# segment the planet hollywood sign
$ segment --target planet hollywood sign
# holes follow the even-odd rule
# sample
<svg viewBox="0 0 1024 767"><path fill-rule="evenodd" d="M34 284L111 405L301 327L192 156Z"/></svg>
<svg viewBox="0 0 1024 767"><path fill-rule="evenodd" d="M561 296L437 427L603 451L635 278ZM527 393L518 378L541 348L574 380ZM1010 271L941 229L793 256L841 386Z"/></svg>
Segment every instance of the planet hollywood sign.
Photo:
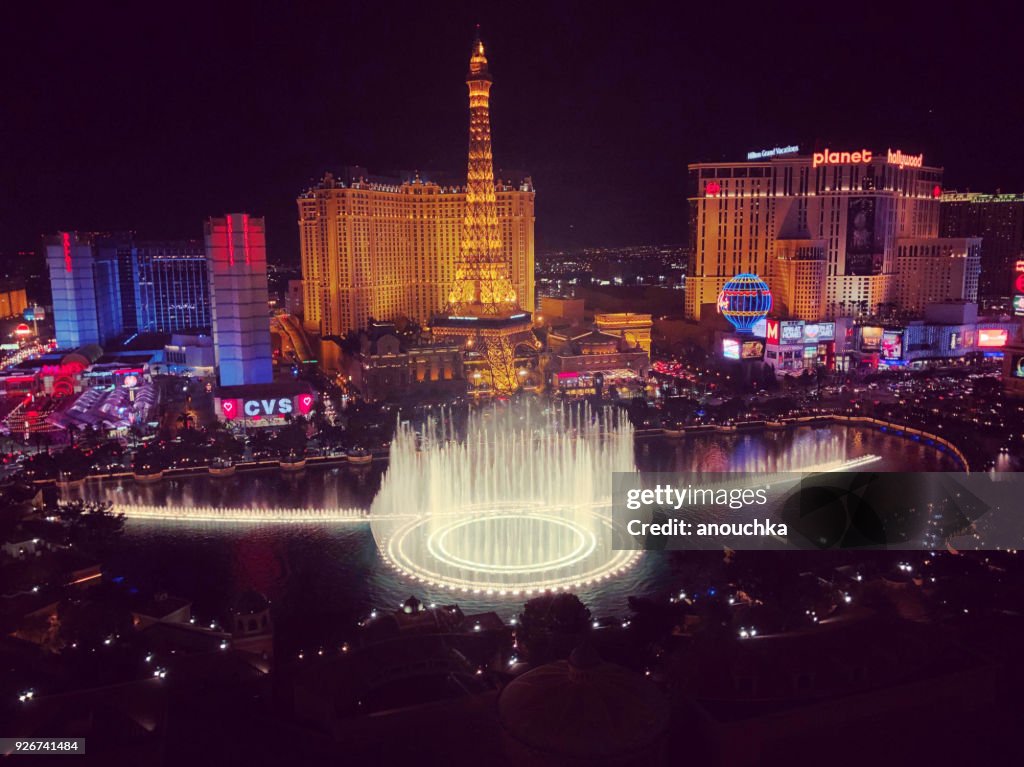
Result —
<svg viewBox="0 0 1024 767"><path fill-rule="evenodd" d="M288 415L307 415L312 409L314 398L312 394L300 394L293 397L281 397L242 399L222 399L220 405L221 412L226 420L233 420L240 417L256 419L271 418L282 418Z"/></svg>
<svg viewBox="0 0 1024 767"><path fill-rule="evenodd" d="M812 168L826 165L870 164L874 158L874 154L871 150L865 149L854 151L833 151L827 148L820 152L814 152L812 156ZM923 167L923 154L909 155L900 150L887 149L886 160L888 164L895 165L901 169L906 167L917 168Z"/></svg>

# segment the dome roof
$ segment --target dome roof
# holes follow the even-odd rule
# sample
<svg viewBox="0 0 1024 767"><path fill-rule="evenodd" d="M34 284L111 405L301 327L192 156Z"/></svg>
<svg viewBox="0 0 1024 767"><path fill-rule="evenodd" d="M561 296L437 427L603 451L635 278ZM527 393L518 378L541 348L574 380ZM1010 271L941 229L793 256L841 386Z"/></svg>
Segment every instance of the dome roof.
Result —
<svg viewBox="0 0 1024 767"><path fill-rule="evenodd" d="M568 661L557 661L532 670L515 679L502 691L498 703L501 724L507 735L529 749L569 759L585 759L599 762L645 751L656 745L666 730L669 722L669 704L659 690L645 678L616 665L603 662L591 648L583 647L575 650Z"/></svg>

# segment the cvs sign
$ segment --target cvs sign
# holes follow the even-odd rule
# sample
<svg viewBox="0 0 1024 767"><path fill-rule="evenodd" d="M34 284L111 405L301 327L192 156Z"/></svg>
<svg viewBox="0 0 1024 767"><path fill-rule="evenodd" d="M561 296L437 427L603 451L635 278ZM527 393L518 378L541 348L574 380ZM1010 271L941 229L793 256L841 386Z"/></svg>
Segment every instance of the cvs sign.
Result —
<svg viewBox="0 0 1024 767"><path fill-rule="evenodd" d="M241 417L255 419L281 417L293 414L306 415L310 413L315 402L315 396L310 393L303 393L290 397L277 397L242 399L240 398L222 399L220 403L220 409L223 416L226 420L233 420Z"/></svg>
<svg viewBox="0 0 1024 767"><path fill-rule="evenodd" d="M292 399L287 397L275 399L253 399L243 401L242 408L245 415L249 417L276 416L280 416L292 414L293 410L293 404Z"/></svg>

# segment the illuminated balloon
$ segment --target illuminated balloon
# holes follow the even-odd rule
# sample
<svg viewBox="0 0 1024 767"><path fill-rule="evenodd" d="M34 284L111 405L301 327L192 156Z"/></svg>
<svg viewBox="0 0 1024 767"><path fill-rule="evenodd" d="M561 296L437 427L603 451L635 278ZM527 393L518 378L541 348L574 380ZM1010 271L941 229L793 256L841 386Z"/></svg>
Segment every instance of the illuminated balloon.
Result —
<svg viewBox="0 0 1024 767"><path fill-rule="evenodd" d="M718 310L736 329L737 333L751 333L754 325L760 320L766 317L772 306L772 295L768 285L758 275L747 273L741 273L730 279L724 286L718 298Z"/></svg>

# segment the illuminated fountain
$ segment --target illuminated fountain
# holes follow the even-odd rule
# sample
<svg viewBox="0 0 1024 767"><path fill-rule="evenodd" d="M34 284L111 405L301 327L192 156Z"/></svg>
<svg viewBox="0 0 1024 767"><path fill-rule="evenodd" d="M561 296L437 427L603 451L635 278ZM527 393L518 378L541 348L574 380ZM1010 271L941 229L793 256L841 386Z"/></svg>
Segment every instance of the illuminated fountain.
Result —
<svg viewBox="0 0 1024 767"><path fill-rule="evenodd" d="M634 472L633 429L619 409L592 410L584 406L562 406L539 412L535 408L494 408L470 415L465 428L457 429L449 413L432 419L419 431L401 423L391 448L389 468L371 508L371 529L385 560L417 581L466 592L513 595L577 587L607 579L631 565L640 553L611 550L611 497L613 472Z"/></svg>

